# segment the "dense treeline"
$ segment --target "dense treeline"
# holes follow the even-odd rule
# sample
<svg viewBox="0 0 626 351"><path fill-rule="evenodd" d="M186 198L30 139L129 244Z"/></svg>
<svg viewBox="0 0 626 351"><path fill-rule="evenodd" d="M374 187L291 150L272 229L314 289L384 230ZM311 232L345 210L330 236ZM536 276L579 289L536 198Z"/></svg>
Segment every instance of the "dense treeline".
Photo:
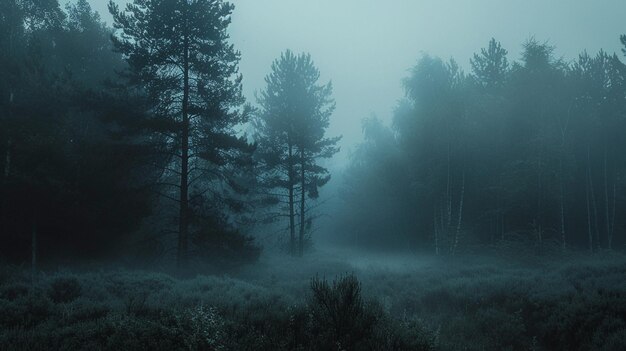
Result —
<svg viewBox="0 0 626 351"><path fill-rule="evenodd" d="M37 240L40 247L46 247L47 254L84 256L100 253L114 248L124 234L138 226L140 219L150 211L150 195L146 185L158 176L148 165L163 162L150 151L159 141L148 138L131 125L144 118L144 99L122 93L118 88L104 89L103 81L116 78L115 71L124 66L121 56L114 53L109 39L110 33L85 1L79 1L62 12L56 2L2 1L0 68L0 141L2 176L0 206L1 249L3 258L20 260L36 250Z"/></svg>
<svg viewBox="0 0 626 351"><path fill-rule="evenodd" d="M517 61L494 39L470 59L468 74L454 61L423 55L403 82L405 91L389 125L374 117L363 120L364 141L358 145L337 189L342 202L317 201L332 175L328 160L338 153L341 137L328 132L336 106L332 83L324 81L310 54L285 51L273 61L253 103L244 98L239 52L228 37L234 6L225 0L156 0L108 1L112 24L107 26L86 0L30 0L0 0L0 349L13 350L455 350L626 350L626 233L626 142L626 66L618 54L584 52L572 63L558 57L553 46L530 38ZM346 246L315 250L319 217L329 218L327 238L336 238ZM258 259L271 242L275 251ZM626 34L620 38L626 55Z"/></svg>
<svg viewBox="0 0 626 351"><path fill-rule="evenodd" d="M360 244L408 244L441 254L452 254L473 244L502 244L522 241L540 251L544 245L585 248L591 251L614 248L624 243L624 221L619 214L624 205L625 141L622 134L626 127L626 67L619 57L602 51L594 55L583 52L575 62L567 62L557 57L552 46L530 39L524 44L521 59L511 63L504 48L495 39L471 59L471 73L465 74L453 60L447 62L426 55L422 57L404 81L406 95L396 108L391 128L374 118L364 121L363 128L366 140L359 146L347 171L343 194L345 206L341 229Z"/></svg>
<svg viewBox="0 0 626 351"><path fill-rule="evenodd" d="M0 4L0 256L14 262L75 258L95 258L127 253L151 263L169 256L182 268L197 259L228 265L257 258L260 250L251 235L259 223L278 223L287 251L301 256L311 242L320 188L330 181L330 173L322 161L338 152L339 137L325 135L335 106L331 83L320 83L320 73L309 54L286 51L273 63L254 107L244 99L238 66L241 55L229 41L228 31L234 6L221 0L135 1L122 8L110 2L113 27L105 25L86 0L78 0L62 9L57 1L11 0ZM626 126L626 67L617 55L584 53L572 63L557 57L552 46L530 39L524 45L520 61L510 61L506 50L494 39L470 60L471 71L465 74L457 63L424 55L404 81L406 96L398 104L390 128L374 118L364 120L365 141L358 148L345 174L343 214L332 217L339 223L341 236L352 243L371 245L391 244L451 254L475 244L504 244L521 241L540 252L546 247L577 247L593 251L618 247L624 243L624 220L618 215L624 204L624 177L626 170L622 132Z"/></svg>
<svg viewBox="0 0 626 351"><path fill-rule="evenodd" d="M176 260L179 270L189 266L189 260L201 260L221 267L256 259L261 249L249 234L256 221L289 223L291 252L302 254L314 220L309 201L318 197L318 189L330 180L329 172L316 161L336 154L338 139L324 136L334 107L331 84L318 84L319 72L308 54L295 55L288 50L274 65L257 110L245 101L238 65L241 55L229 41L228 29L234 5L221 0L135 1L122 8L110 1L113 28L107 26L85 0L78 0L62 9L57 1L11 0L0 4L0 145L2 177L0 184L0 257L13 262L42 261L108 258L118 254L152 264L166 257ZM241 133L254 115L254 136ZM284 213L284 197L289 199L288 221L274 213ZM297 229L299 244L294 240Z"/></svg>
<svg viewBox="0 0 626 351"><path fill-rule="evenodd" d="M235 198L234 168L245 162L235 152L252 147L234 134L233 127L244 119L247 110L236 108L242 105L241 78L236 76L238 55L226 40L225 29L232 6L223 2L201 1L187 5L196 22L186 22L185 30L197 29L191 42L178 26L165 35L160 29L183 20L169 16L187 3L141 2L122 11L112 4L111 8L119 33L104 25L85 0L79 0L62 12L57 1L39 2L25 0L3 2L2 59L2 166L3 172L1 217L2 257L17 261L32 258L34 267L38 255L43 259L108 257L118 252L137 252L149 257L162 256L173 246L178 247L178 263L187 261L187 242L193 240L196 257L211 255L220 249L220 256L256 256L259 250L232 225L229 215L242 210ZM185 59L189 59L184 82L170 69L180 66ZM179 35L183 43L192 42L187 48L172 37ZM178 246L166 235L178 234ZM226 182L233 186L218 189L216 184ZM211 36L210 43L202 42L203 36ZM132 37L140 31L148 37ZM223 38L215 44L212 38L216 36ZM212 62L215 57L221 60L217 65ZM181 118L179 104L185 112Z"/></svg>

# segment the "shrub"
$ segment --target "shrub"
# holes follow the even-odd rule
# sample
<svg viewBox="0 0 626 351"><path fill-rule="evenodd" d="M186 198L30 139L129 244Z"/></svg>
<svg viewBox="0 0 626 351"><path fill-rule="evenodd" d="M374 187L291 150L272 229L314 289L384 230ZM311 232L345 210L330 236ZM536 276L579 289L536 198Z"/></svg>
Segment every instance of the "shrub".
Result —
<svg viewBox="0 0 626 351"><path fill-rule="evenodd" d="M224 349L223 342L223 321L214 308L199 305L199 306L186 311L181 315L177 316L176 320L178 329L182 334L186 350L220 350Z"/></svg>
<svg viewBox="0 0 626 351"><path fill-rule="evenodd" d="M18 284L10 284L3 288L0 292L0 298L12 301L20 297L27 295L29 291L29 287L24 284L16 283Z"/></svg>
<svg viewBox="0 0 626 351"><path fill-rule="evenodd" d="M312 296L309 303L311 343L312 349L319 350L429 350L433 349L434 339L418 322L398 322L389 317L380 305L374 301L364 301L361 292L361 285L355 275L351 274L335 279L331 284L327 280L316 278L311 281Z"/></svg>
<svg viewBox="0 0 626 351"><path fill-rule="evenodd" d="M377 317L365 312L365 304L361 295L361 286L354 274L336 278L331 285L327 280L316 278L311 281L312 297L309 306L312 318L312 332L318 341L327 345L318 345L324 348L331 348L335 345L339 345L344 348L353 349L356 343L371 334Z"/></svg>
<svg viewBox="0 0 626 351"><path fill-rule="evenodd" d="M48 293L48 295L53 302L58 303L65 303L73 301L78 298L81 294L81 286L78 280L74 277L66 278L56 278L51 284Z"/></svg>
<svg viewBox="0 0 626 351"><path fill-rule="evenodd" d="M4 328L14 328L21 327L30 328L44 322L54 315L54 307L48 298L37 292L29 294L10 302L5 300L0 300L0 331Z"/></svg>
<svg viewBox="0 0 626 351"><path fill-rule="evenodd" d="M149 295L148 291L131 291L127 296L124 302L126 313L130 315L141 315L147 312L146 305L146 301Z"/></svg>

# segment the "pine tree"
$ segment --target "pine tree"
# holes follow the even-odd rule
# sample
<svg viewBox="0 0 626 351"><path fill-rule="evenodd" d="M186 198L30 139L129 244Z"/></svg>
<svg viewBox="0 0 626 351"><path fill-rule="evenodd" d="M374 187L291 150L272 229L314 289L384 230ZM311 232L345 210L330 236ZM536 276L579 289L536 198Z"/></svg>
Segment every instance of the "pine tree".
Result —
<svg viewBox="0 0 626 351"><path fill-rule="evenodd" d="M289 219L290 245L291 254L303 254L306 230L311 226L312 217L307 215L307 198L318 198L318 188L330 181L328 170L317 163L320 158L328 158L338 152L337 143L340 137L326 138L325 133L335 106L330 83L322 85L318 83L320 75L309 54L294 55L291 51L286 51L272 65L272 72L265 78L267 86L258 98L261 109L256 122L257 140L259 145L257 154L262 164L262 185L271 192L276 189L283 192L267 194L275 199L274 203L287 204L286 215ZM298 237L296 240L296 217L299 217Z"/></svg>
<svg viewBox="0 0 626 351"><path fill-rule="evenodd" d="M493 38L489 41L488 48L481 49L481 54L474 54L472 59L470 59L471 68L476 81L482 86L488 89L492 89L498 87L502 87L506 79L506 75L508 74L509 66L507 55L508 51L500 46L502 45Z"/></svg>
<svg viewBox="0 0 626 351"><path fill-rule="evenodd" d="M156 132L166 135L169 140L172 162L164 174L178 178L170 184L178 194L178 236L177 263L180 269L186 266L191 216L190 202L206 193L207 189L193 191L193 187L210 178L214 177L228 181L221 167L227 165L234 151L247 149L248 145L244 139L236 135L234 127L245 121L247 114L241 89L241 76L238 72L239 52L229 43L227 31L234 6L221 0L136 0L121 11L113 1L108 4L114 19L114 27L119 31L113 38L115 49L123 54L129 66L126 75L130 84L146 92L153 102L152 112L154 116L151 126Z"/></svg>

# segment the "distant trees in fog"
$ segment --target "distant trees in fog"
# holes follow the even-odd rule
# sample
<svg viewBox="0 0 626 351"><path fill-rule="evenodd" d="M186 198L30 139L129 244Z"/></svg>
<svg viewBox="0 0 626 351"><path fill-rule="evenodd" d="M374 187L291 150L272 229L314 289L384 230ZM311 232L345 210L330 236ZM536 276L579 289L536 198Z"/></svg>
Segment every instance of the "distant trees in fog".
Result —
<svg viewBox="0 0 626 351"><path fill-rule="evenodd" d="M341 228L350 233L357 233L361 243L380 243L383 239L397 243L411 242L415 247L433 247L433 251L454 253L459 245L480 244L496 244L512 240L532 241L539 250L548 242L564 246L574 245L592 250L614 247L616 242L625 243L624 237L615 234L624 231L624 223L618 215L624 203L624 176L626 172L626 157L622 151L626 146L626 67L617 56L602 51L593 56L583 52L575 62L567 63L557 57L552 46L530 39L524 44L521 59L510 64L505 49L495 40L471 58L471 73L464 74L453 60L448 62L425 55L418 62L404 82L406 96L397 107L391 127L385 127L375 120L367 120L364 127L366 141L359 146L348 169L343 194L346 205Z"/></svg>

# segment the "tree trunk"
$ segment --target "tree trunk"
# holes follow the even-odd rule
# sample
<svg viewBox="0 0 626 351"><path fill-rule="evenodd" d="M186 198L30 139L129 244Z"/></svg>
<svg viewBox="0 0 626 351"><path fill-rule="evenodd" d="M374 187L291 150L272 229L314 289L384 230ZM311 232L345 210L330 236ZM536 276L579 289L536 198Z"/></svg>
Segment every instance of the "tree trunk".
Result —
<svg viewBox="0 0 626 351"><path fill-rule="evenodd" d="M505 239L505 211L503 207L502 191L503 187L502 182L502 174L500 174L498 178L499 189L498 194L498 207L499 225L500 223L499 229L499 233L502 241L506 240Z"/></svg>
<svg viewBox="0 0 626 351"><path fill-rule="evenodd" d="M609 209L608 185L607 164L607 152L606 143L605 141L604 150L603 170L604 176L604 194L605 210L604 208L605 216L605 228L607 240L608 249L611 250L612 246L612 242L610 226Z"/></svg>
<svg viewBox="0 0 626 351"><path fill-rule="evenodd" d="M440 238L444 240L449 240L449 234L447 225L446 221L447 211L447 199L442 197L442 201L440 205L439 227L439 238Z"/></svg>
<svg viewBox="0 0 626 351"><path fill-rule="evenodd" d="M7 139L7 149L5 155L5 162L3 176L4 174L4 183L6 184L7 181L10 173L11 165L11 151L12 143L11 139Z"/></svg>
<svg viewBox="0 0 626 351"><path fill-rule="evenodd" d="M598 214L593 179L591 171L590 156L590 150L588 146L588 155L587 153L588 161L588 170L589 182L591 202L593 212L594 230L595 237L594 240L596 248L601 248L600 242L599 235Z"/></svg>
<svg viewBox="0 0 626 351"><path fill-rule="evenodd" d="M500 194L499 190L496 196L496 209L494 215L494 226L493 233L491 236L491 243L494 244L496 240L496 236L500 237L501 232L500 231L500 223L501 209L500 198Z"/></svg>
<svg viewBox="0 0 626 351"><path fill-rule="evenodd" d="M446 224L449 229L451 224L452 210L452 198L451 194L450 173L450 166L451 168L450 162L451 146L448 142L447 159L447 174L446 197ZM448 229L445 230L448 232Z"/></svg>
<svg viewBox="0 0 626 351"><path fill-rule="evenodd" d="M11 151L12 143L11 139L8 139L7 144L7 148L5 157L5 161L3 173L3 177L0 189L0 230L4 232L6 223L5 208L7 206L6 199L8 195L8 184L10 172L11 162Z"/></svg>
<svg viewBox="0 0 626 351"><path fill-rule="evenodd" d="M505 217L504 213L501 213L500 216L500 230L501 238L504 242L505 238Z"/></svg>
<svg viewBox="0 0 626 351"><path fill-rule="evenodd" d="M559 188L560 194L560 231L562 243L562 247L565 251L566 246L565 225L564 207L565 205L564 184L563 165L562 158L559 162L559 174L560 172L559 178L560 184Z"/></svg>
<svg viewBox="0 0 626 351"><path fill-rule="evenodd" d="M33 287L37 281L37 256L38 252L37 245L37 221L36 216L33 221L32 227L31 238L31 283Z"/></svg>
<svg viewBox="0 0 626 351"><path fill-rule="evenodd" d="M188 112L189 98L189 44L188 37L185 35L184 42L183 73L183 92L181 138L181 161L180 176L179 233L177 262L179 270L185 270L187 262L188 240L188 229L189 225L188 218L189 213L188 206L188 196L189 156L189 143L190 121Z"/></svg>
<svg viewBox="0 0 626 351"><path fill-rule="evenodd" d="M613 192L611 220L610 232L609 241L609 246L610 250L612 248L612 244L614 233L615 222L616 206L616 183L614 179L613 184Z"/></svg>
<svg viewBox="0 0 626 351"><path fill-rule="evenodd" d="M542 201L543 193L542 170L542 165L541 154L538 161L538 170L537 179L538 183L537 206L536 221L535 230L537 234L538 241L540 250L541 250L543 238L542 227Z"/></svg>
<svg viewBox="0 0 626 351"><path fill-rule="evenodd" d="M293 147L290 142L289 147L289 167L288 171L289 185L288 193L289 199L289 217L290 239L290 254L294 256L296 255L296 249L295 226L294 196L295 173L293 167Z"/></svg>
<svg viewBox="0 0 626 351"><path fill-rule="evenodd" d="M439 255L439 249L438 234L437 215L437 205L435 205L434 216L433 220L434 228L434 239L435 251L436 255Z"/></svg>
<svg viewBox="0 0 626 351"><path fill-rule="evenodd" d="M465 182L465 171L463 171L462 176L461 192L460 196L459 205L458 218L455 235L454 242L452 249L452 254L454 255L458 246L458 244L460 233L462 220L463 206L464 202Z"/></svg>
<svg viewBox="0 0 626 351"><path fill-rule="evenodd" d="M586 207L587 211L588 233L588 237L589 247L590 253L594 251L593 241L592 226L591 220L590 197L590 189L589 184L590 180L589 169L589 164L587 168L586 185L585 189L586 191Z"/></svg>
<svg viewBox="0 0 626 351"><path fill-rule="evenodd" d="M301 166L301 189L300 212L300 221L299 244L299 254L302 258L304 250L304 243L305 221L305 183L306 185L305 176L305 165L304 150L302 149L300 150Z"/></svg>

